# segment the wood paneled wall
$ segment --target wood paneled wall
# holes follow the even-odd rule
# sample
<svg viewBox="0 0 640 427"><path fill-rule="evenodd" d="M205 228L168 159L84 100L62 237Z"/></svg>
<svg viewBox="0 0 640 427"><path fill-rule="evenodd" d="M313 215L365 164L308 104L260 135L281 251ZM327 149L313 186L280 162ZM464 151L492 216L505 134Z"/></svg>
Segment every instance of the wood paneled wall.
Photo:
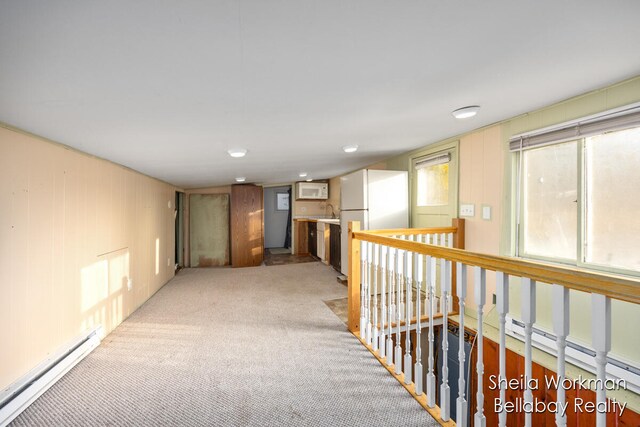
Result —
<svg viewBox="0 0 640 427"><path fill-rule="evenodd" d="M100 323L108 334L174 275L174 187L120 166L19 131L0 126L0 272L0 389L5 388L85 331Z"/></svg>
<svg viewBox="0 0 640 427"><path fill-rule="evenodd" d="M262 187L247 184L249 185L233 185L231 191L231 261L233 267L240 267L257 266L261 264L263 260L263 192Z"/></svg>
<svg viewBox="0 0 640 427"><path fill-rule="evenodd" d="M489 379L491 376L495 376L497 382L499 371L499 345L490 339L484 338L483 352L484 364L484 377L483 386L486 422L486 426L498 426L498 415L494 409L494 405L499 396L499 389L495 388ZM595 413L580 410L586 407L585 402L595 402L595 392L584 388L575 387L566 392L567 410L567 427L590 427L595 426ZM537 381L538 389L533 391L534 400L547 403L556 401L556 388L548 388L546 379L556 377L555 372L533 362L532 368L533 378ZM607 418L607 427L640 426L640 415L627 408L620 415L614 412L609 412ZM524 376L524 357L508 349L506 349L506 374L508 379L516 379L520 381ZM548 427L555 426L555 414L547 411L532 414L532 425L539 427ZM515 412L507 415L507 426L524 426L524 412ZM523 397L523 390L519 386L514 389L506 389L506 399L511 402L522 401ZM472 380L471 384L472 396L469 407L472 415L475 411L475 392L476 388L475 371L472 370ZM578 404L576 412L576 399L583 399ZM475 357L471 366L475 369Z"/></svg>

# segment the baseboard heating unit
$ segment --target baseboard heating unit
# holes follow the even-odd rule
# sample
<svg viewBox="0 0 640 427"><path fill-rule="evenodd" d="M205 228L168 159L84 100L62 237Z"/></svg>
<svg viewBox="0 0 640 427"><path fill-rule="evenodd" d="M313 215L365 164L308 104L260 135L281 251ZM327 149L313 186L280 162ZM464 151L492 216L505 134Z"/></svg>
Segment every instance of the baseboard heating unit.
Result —
<svg viewBox="0 0 640 427"><path fill-rule="evenodd" d="M97 327L66 345L57 353L43 362L27 374L0 393L0 427L5 427L32 403L72 368L100 344L100 338L102 334L102 327Z"/></svg>
<svg viewBox="0 0 640 427"><path fill-rule="evenodd" d="M610 353L607 358L606 373L608 378L625 380L626 388L636 393L640 393L640 370L632 363ZM570 363L594 374L596 373L596 367L594 362L595 352L589 348L571 340L567 339L566 356L566 362ZM557 355L556 348L556 336L550 333L534 326L532 333L532 345L537 348L555 357ZM524 342L524 323L507 316L505 328L507 334Z"/></svg>

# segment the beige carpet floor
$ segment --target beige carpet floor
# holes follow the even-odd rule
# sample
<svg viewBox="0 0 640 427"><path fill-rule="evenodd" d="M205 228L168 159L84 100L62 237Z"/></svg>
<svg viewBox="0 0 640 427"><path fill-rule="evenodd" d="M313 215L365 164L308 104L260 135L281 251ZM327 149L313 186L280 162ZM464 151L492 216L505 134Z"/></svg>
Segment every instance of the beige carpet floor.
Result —
<svg viewBox="0 0 640 427"><path fill-rule="evenodd" d="M316 426L433 426L437 424L346 329L342 322L323 301L346 297L346 288L337 282L335 270L321 262L240 269L186 269L181 272L103 341L100 346L18 417L13 424L19 426Z"/></svg>

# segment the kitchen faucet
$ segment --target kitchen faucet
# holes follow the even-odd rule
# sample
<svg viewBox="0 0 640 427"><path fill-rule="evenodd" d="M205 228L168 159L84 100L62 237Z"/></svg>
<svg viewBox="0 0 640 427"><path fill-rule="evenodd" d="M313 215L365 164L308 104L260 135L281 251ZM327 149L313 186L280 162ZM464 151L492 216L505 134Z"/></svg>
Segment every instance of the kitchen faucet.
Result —
<svg viewBox="0 0 640 427"><path fill-rule="evenodd" d="M336 218L336 216L334 208L332 204L327 203L326 206L327 208L331 208L331 218L334 219ZM326 213L326 208L325 211Z"/></svg>

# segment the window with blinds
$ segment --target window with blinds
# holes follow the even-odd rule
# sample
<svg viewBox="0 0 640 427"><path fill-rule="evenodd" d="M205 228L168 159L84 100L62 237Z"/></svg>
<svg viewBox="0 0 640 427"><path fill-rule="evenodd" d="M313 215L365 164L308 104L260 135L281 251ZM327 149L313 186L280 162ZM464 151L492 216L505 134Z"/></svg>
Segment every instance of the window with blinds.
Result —
<svg viewBox="0 0 640 427"><path fill-rule="evenodd" d="M640 274L640 185L640 106L542 131L514 137L510 141L510 149L517 156L516 223L517 255L574 264L579 266L623 273Z"/></svg>

